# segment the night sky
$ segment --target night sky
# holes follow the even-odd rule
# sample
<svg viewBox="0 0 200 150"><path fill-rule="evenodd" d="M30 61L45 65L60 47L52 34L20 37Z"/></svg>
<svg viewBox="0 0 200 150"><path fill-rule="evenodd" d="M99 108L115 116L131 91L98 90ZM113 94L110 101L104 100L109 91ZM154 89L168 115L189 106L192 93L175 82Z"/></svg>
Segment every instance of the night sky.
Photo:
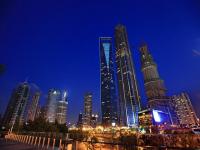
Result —
<svg viewBox="0 0 200 150"><path fill-rule="evenodd" d="M42 90L41 104L45 104L47 93L50 88L65 89L69 90L69 109L68 113L71 121L73 122L77 120L78 114L83 108L83 96L85 92L89 91L93 92L94 98L94 112L100 112L100 77L98 39L101 36L114 36L114 27L119 23L124 24L127 28L128 35L138 80L139 84L140 93L142 97L143 104L145 104L143 77L141 72L140 57L138 48L141 42L146 41L155 60L158 65L158 69L161 77L163 79L168 90L168 95L176 94L182 91L187 91L191 96L196 110L200 115L200 12L200 1L196 0L102 0L50 0L46 1L28 0L20 0L16 1L6 0L0 0L0 63L5 64L6 68L5 72L0 77L0 113L3 114L8 102L13 88L27 79L30 83L34 83Z"/></svg>

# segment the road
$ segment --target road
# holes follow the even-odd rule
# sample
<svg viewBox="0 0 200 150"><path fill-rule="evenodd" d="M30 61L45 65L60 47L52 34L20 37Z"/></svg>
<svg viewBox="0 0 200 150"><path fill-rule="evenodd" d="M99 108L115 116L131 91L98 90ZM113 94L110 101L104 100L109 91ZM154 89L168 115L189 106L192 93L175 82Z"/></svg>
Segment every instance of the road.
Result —
<svg viewBox="0 0 200 150"><path fill-rule="evenodd" d="M17 142L8 141L4 140L6 139L0 138L0 150L36 150L37 148L32 147L34 146L29 146L29 145Z"/></svg>

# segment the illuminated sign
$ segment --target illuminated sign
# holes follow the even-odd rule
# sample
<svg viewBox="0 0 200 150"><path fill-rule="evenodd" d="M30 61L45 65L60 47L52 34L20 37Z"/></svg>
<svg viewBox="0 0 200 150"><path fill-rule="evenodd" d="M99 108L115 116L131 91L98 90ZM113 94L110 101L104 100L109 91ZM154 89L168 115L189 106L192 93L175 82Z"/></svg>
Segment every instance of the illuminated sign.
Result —
<svg viewBox="0 0 200 150"><path fill-rule="evenodd" d="M161 122L161 118L158 111L157 110L153 110L153 115L155 122Z"/></svg>
<svg viewBox="0 0 200 150"><path fill-rule="evenodd" d="M171 123L169 113L158 110L154 110L152 112L154 121L156 122L154 123L160 124L170 123L169 124Z"/></svg>

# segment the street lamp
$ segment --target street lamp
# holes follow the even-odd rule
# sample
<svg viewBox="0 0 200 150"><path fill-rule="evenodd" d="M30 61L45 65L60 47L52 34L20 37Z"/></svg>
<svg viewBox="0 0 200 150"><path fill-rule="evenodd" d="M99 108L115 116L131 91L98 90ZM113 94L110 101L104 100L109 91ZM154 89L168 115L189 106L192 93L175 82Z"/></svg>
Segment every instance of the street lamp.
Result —
<svg viewBox="0 0 200 150"><path fill-rule="evenodd" d="M114 123L113 121L111 125L113 126L111 127L113 127L117 126L116 125L115 121Z"/></svg>

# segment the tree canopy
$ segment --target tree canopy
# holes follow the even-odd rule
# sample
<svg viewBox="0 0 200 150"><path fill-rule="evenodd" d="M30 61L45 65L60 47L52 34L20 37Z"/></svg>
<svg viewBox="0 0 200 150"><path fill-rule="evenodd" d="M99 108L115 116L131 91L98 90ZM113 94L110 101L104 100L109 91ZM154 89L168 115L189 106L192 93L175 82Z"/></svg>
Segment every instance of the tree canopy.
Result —
<svg viewBox="0 0 200 150"><path fill-rule="evenodd" d="M63 133L67 133L68 129L66 125L67 124L58 124L58 123L56 120L55 123L51 123L47 122L44 118L40 117L38 118L37 118L33 121L29 121L26 123L24 123L22 131L23 129L23 131L34 132L52 132Z"/></svg>
<svg viewBox="0 0 200 150"><path fill-rule="evenodd" d="M5 65L1 64L0 65L0 75L4 73L5 69Z"/></svg>

